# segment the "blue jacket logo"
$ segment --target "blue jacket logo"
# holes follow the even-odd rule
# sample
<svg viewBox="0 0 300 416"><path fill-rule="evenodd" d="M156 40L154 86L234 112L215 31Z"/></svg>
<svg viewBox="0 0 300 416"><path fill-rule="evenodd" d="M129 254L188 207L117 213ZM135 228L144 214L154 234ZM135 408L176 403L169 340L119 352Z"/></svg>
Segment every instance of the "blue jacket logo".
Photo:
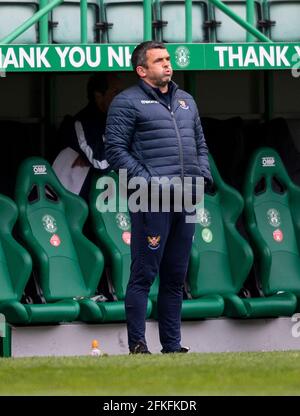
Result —
<svg viewBox="0 0 300 416"><path fill-rule="evenodd" d="M185 109L183 110L188 110L189 108L189 107L184 100L180 99L181 100L178 100L179 105L180 103L180 108Z"/></svg>

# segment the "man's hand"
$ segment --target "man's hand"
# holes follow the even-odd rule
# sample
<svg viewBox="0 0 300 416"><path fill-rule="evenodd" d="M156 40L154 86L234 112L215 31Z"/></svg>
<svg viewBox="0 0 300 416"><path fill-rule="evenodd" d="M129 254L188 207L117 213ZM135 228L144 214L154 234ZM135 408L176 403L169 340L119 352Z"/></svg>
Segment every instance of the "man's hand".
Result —
<svg viewBox="0 0 300 416"><path fill-rule="evenodd" d="M71 168L72 166L72 168L77 166L82 167L86 167L90 166L89 162L83 157L80 154L75 160L72 165Z"/></svg>
<svg viewBox="0 0 300 416"><path fill-rule="evenodd" d="M205 192L209 192L208 193L213 191L214 189L214 183L211 179L204 177L204 186Z"/></svg>

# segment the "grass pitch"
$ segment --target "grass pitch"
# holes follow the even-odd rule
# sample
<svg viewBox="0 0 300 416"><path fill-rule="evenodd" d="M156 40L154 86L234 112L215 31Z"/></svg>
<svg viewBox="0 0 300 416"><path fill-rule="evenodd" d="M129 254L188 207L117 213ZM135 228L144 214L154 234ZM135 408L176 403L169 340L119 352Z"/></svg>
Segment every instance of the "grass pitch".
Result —
<svg viewBox="0 0 300 416"><path fill-rule="evenodd" d="M292 352L233 353L206 354L194 353L185 354L120 356L88 357L56 357L34 358L0 358L0 395L97 395L101 396L114 395L300 395L300 352Z"/></svg>

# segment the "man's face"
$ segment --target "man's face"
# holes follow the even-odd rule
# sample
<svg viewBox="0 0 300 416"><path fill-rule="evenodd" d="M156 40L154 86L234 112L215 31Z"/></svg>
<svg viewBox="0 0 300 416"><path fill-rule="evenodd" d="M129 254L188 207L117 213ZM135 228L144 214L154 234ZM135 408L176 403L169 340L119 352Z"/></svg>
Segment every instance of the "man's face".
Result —
<svg viewBox="0 0 300 416"><path fill-rule="evenodd" d="M162 88L167 86L172 77L173 72L170 61L170 55L166 49L151 49L146 52L147 61L147 65L144 67L139 65L136 70L139 76L146 82L152 86L158 88Z"/></svg>

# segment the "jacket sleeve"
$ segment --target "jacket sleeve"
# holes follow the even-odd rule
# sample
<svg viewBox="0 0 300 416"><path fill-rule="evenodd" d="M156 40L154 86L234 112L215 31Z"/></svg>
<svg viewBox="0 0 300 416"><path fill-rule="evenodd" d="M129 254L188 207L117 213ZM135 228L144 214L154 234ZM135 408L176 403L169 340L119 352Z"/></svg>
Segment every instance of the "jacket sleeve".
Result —
<svg viewBox="0 0 300 416"><path fill-rule="evenodd" d="M105 137L105 147L106 157L112 169L116 171L120 169L127 169L128 179L136 176L145 178L148 182L150 179L150 174L138 159L133 156L131 150L131 143L135 132L136 124L136 112L130 100L121 96L117 96L112 102L109 109L106 126Z"/></svg>
<svg viewBox="0 0 300 416"><path fill-rule="evenodd" d="M208 151L207 146L204 135L200 119L198 112L197 112L196 116L195 125L195 133L198 159L201 171L204 178L212 184L213 180L211 175L208 157Z"/></svg>

